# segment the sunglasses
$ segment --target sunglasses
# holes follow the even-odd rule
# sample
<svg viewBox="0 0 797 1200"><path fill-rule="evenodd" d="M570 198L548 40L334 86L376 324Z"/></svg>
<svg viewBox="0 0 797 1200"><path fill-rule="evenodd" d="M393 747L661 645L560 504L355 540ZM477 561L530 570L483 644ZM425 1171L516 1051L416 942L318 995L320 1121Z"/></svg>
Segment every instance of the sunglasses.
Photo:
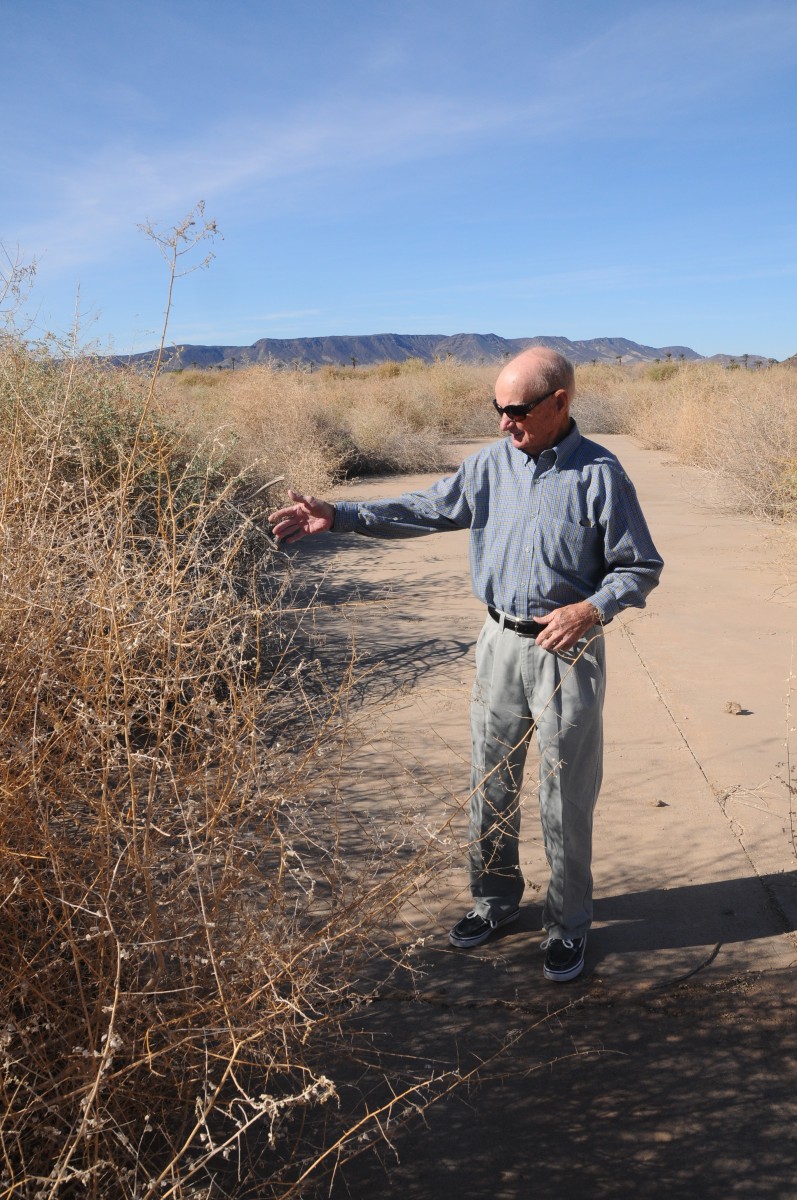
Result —
<svg viewBox="0 0 797 1200"><path fill-rule="evenodd" d="M493 397L492 404L500 416L505 415L514 420L521 420L527 417L531 411L560 389L556 388L548 393L526 404L510 404L503 407L499 405L497 399Z"/></svg>

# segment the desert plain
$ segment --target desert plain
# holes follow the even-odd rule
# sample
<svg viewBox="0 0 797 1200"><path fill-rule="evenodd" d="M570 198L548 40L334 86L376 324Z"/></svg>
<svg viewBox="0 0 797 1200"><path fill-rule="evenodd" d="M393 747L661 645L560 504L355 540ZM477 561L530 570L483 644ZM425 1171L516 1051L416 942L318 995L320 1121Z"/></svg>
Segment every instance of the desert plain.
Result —
<svg viewBox="0 0 797 1200"><path fill-rule="evenodd" d="M459 1082L428 1107L396 1104L352 1156L334 1165L327 1186L335 1197L382 1193L419 1199L438 1194L496 1198L617 1196L788 1197L796 1195L797 937L795 694L797 583L788 534L771 524L722 510L699 472L621 435L596 437L618 455L636 486L666 569L645 610L629 610L607 627L608 682L604 784L595 817L595 916L584 975L567 986L547 984L542 977L540 916L547 876L536 802L536 765L530 752L525 781L521 840L526 891L520 922L470 952L450 947L447 929L470 906L464 870L469 763L468 710L475 642L485 613L470 591L466 531L390 543L334 533L302 544L294 560L299 579L319 599L313 635L322 659L354 643L365 737L346 765L342 785L364 822L406 820L450 829L452 848L447 867L406 899L390 936L413 945L412 968L392 977L355 1021L357 1043L394 1064L393 1095L427 1075L455 1072ZM436 476L413 475L348 483L333 498L387 497L428 485ZM342 1106L373 1084L354 1056L341 1088ZM459 459L482 443L461 443L451 451ZM391 1099L374 1093L371 1107Z"/></svg>

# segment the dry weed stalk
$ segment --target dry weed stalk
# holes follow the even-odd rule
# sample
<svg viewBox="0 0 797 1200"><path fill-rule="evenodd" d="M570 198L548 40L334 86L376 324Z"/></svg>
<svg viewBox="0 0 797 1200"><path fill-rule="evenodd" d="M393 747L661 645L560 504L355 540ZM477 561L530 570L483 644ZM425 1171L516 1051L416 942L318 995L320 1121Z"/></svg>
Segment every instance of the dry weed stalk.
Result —
<svg viewBox="0 0 797 1200"><path fill-rule="evenodd" d="M18 246L12 253L4 243L0 242L0 316L6 324L16 317L25 301L34 282L37 268L35 260L30 262L25 261Z"/></svg>
<svg viewBox="0 0 797 1200"><path fill-rule="evenodd" d="M402 902L418 864L393 853L406 834L359 826L357 861L347 856L341 831L347 820L334 778L347 742L347 677L331 687L316 662L303 660L282 602L284 582L261 527L270 499L259 482L224 471L222 446L192 446L147 411L147 381L76 356L59 359L8 336L0 354L0 536L3 542L0 641L3 754L0 760L0 893L4 922L0 995L0 1195L21 1200L266 1194L278 1190L292 1156L313 1167L296 1136L304 1111L335 1096L327 1071L329 1045L366 960L383 952L386 914Z"/></svg>
<svg viewBox="0 0 797 1200"><path fill-rule="evenodd" d="M797 780L794 775L797 770L792 750L795 730L793 723L792 698L797 692L797 674L795 674L795 647L793 638L791 649L789 672L787 680L785 702L785 782L789 805L789 825L793 852L797 858Z"/></svg>

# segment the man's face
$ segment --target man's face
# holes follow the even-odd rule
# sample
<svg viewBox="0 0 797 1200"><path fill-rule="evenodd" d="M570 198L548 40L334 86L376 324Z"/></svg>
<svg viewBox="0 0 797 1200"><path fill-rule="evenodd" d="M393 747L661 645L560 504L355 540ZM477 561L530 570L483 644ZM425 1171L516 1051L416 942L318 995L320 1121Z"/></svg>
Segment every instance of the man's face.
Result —
<svg viewBox="0 0 797 1200"><path fill-rule="evenodd" d="M512 445L534 458L557 443L566 433L569 427L569 406L566 392L562 388L549 396L523 419L512 418L505 414L500 418L500 430L511 437ZM545 393L544 386L531 390L516 378L499 376L495 389L496 400L501 407L511 404L526 404Z"/></svg>

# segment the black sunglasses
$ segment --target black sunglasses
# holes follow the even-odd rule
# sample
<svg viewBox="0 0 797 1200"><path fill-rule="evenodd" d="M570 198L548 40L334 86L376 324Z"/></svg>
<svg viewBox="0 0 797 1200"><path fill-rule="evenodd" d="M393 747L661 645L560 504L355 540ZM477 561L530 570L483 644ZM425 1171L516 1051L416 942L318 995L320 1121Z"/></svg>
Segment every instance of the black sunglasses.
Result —
<svg viewBox="0 0 797 1200"><path fill-rule="evenodd" d="M503 407L499 405L496 398L493 398L492 403L495 409L501 416L505 415L514 420L521 420L528 416L531 411L560 389L556 388L548 393L526 404L518 405L510 404Z"/></svg>

